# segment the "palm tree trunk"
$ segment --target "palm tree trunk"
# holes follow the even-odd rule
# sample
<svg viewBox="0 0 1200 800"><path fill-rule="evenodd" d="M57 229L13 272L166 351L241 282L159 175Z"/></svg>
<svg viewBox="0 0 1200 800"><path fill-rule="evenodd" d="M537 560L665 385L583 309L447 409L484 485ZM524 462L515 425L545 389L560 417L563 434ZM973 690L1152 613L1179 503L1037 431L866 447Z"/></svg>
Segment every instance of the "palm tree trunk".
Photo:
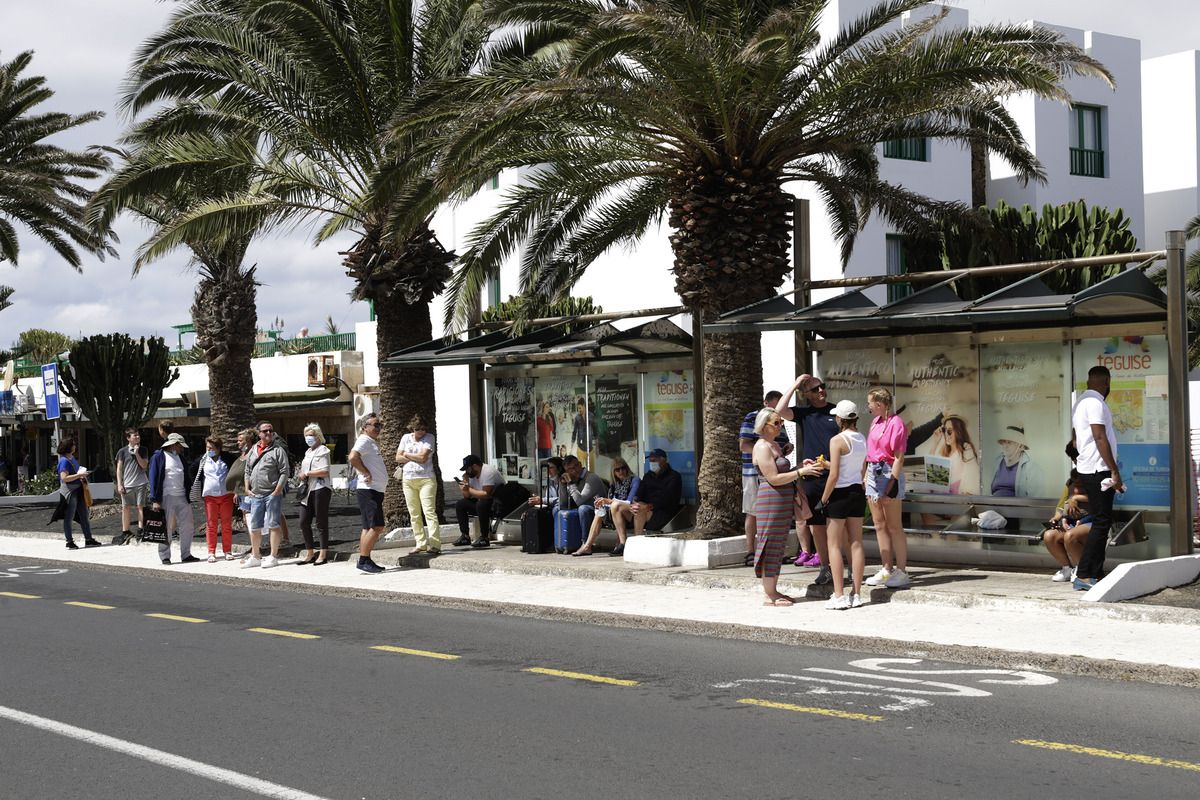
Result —
<svg viewBox="0 0 1200 800"><path fill-rule="evenodd" d="M376 335L380 377L380 413L385 424L379 443L388 465L394 465L394 454L412 416L422 415L436 439L436 408L433 367L396 369L382 364L392 352L433 339L429 302L444 287L454 255L444 249L428 227L422 227L396 251L389 250L380 225L368 225L364 237L344 256L348 274L357 281L356 297L374 299L376 315ZM393 480L385 493L384 510L388 527L409 526L410 517L400 483ZM434 469L438 486L437 503L439 518L444 507L444 493L436 453Z"/></svg>
<svg viewBox="0 0 1200 800"><path fill-rule="evenodd" d="M222 438L225 450L235 449L237 432L255 424L254 386L251 365L257 327L255 269L242 270L239 264L224 267L203 278L198 286L192 309L193 322L196 328L197 345L204 350L209 374L210 408L210 426L213 434Z"/></svg>
<svg viewBox="0 0 1200 800"><path fill-rule="evenodd" d="M780 189L778 178L769 171L732 164L718 168L700 165L677 181L670 206L677 294L704 320L771 296L789 271L790 217L795 200ZM696 531L707 537L738 535L743 529L741 506L741 468L738 432L745 413L761 406L762 392L761 343L759 334L723 334L704 336L704 446L698 477L699 504Z"/></svg>

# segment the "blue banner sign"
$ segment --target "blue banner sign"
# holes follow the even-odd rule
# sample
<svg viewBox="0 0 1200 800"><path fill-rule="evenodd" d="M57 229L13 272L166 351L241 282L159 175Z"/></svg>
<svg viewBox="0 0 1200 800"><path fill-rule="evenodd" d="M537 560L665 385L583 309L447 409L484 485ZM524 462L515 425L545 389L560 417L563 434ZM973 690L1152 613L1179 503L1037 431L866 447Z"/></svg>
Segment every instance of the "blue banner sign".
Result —
<svg viewBox="0 0 1200 800"><path fill-rule="evenodd" d="M52 420L60 418L60 400L58 388L58 373L56 364L42 365L41 370L44 387L45 408L46 420Z"/></svg>

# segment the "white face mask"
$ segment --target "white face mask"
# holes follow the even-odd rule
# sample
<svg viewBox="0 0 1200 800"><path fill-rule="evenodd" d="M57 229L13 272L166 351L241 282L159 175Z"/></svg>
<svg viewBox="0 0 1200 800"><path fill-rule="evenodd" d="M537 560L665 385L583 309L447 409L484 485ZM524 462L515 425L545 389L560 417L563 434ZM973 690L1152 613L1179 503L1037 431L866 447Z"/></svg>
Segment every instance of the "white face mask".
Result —
<svg viewBox="0 0 1200 800"><path fill-rule="evenodd" d="M662 467L661 462L655 461L651 461L649 464L651 470L656 473L661 471Z"/></svg>
<svg viewBox="0 0 1200 800"><path fill-rule="evenodd" d="M306 435L305 440L306 444L310 447L315 447L317 444L317 438L313 435Z"/></svg>

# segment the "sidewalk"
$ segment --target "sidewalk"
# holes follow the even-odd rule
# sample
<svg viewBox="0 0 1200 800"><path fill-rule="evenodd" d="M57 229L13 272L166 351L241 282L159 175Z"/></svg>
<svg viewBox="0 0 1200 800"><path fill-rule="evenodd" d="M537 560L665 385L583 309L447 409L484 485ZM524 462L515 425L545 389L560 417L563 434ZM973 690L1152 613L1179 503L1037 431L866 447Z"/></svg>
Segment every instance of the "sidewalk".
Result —
<svg viewBox="0 0 1200 800"><path fill-rule="evenodd" d="M77 568L102 568L138 572L162 578L260 586L323 594L439 606L575 622L844 649L1045 670L1200 687L1200 610L1131 603L1104 605L1080 603L1069 588L1051 583L1048 576L975 570L913 569L914 587L906 591L875 590L864 608L841 612L824 610L823 588L809 586L815 571L785 566L780 588L794 596L818 598L787 608L763 607L759 585L747 567L712 570L641 567L602 554L584 558L521 554L516 547L493 547L479 552L449 548L427 568L395 567L376 577L357 572L349 561L316 568L285 564L273 570L240 570L237 562L160 565L153 545L67 550L53 532L0 531L0 556L56 561ZM380 564L394 565L409 548L377 550Z"/></svg>

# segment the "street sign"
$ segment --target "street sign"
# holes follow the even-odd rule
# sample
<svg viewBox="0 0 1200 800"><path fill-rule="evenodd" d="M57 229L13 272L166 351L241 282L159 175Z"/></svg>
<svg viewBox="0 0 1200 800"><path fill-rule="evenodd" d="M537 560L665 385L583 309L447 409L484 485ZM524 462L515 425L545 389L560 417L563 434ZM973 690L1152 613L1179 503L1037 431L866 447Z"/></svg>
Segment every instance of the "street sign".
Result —
<svg viewBox="0 0 1200 800"><path fill-rule="evenodd" d="M44 387L45 411L47 420L59 419L61 415L58 388L58 373L56 364L42 365L41 370Z"/></svg>

